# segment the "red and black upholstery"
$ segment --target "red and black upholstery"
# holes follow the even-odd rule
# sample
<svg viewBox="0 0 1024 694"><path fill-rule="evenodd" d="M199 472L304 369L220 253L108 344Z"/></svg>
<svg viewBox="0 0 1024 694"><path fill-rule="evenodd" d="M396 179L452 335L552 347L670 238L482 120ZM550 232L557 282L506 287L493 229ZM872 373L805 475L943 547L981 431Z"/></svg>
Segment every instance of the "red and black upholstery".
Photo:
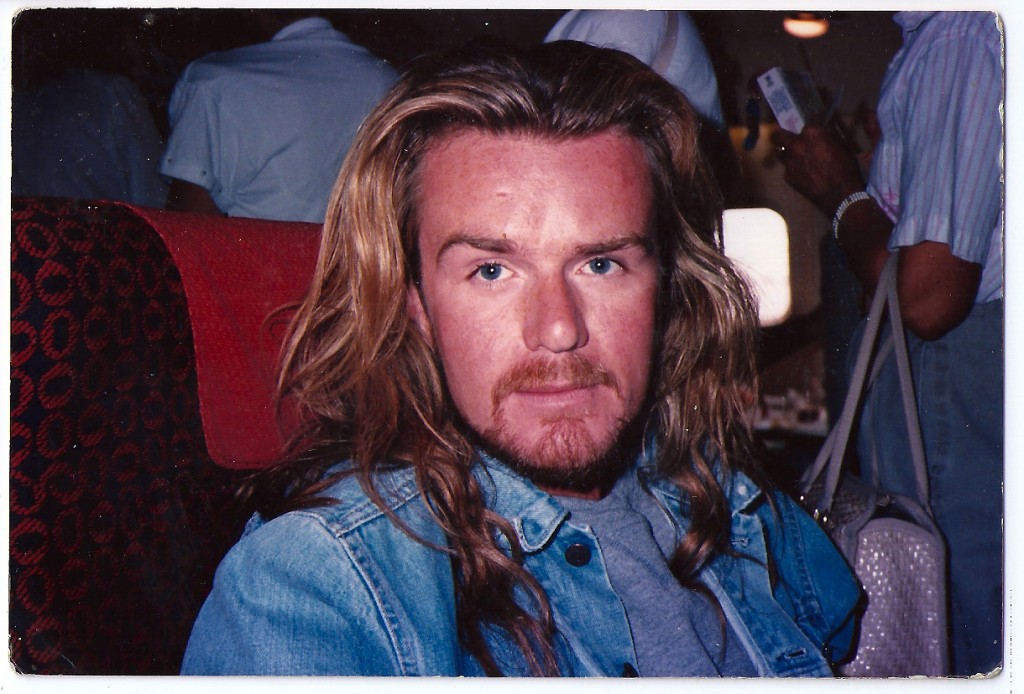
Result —
<svg viewBox="0 0 1024 694"><path fill-rule="evenodd" d="M310 225L231 220L137 209L124 205L55 199L14 200L12 215L10 544L10 641L13 666L22 673L176 674L192 623L210 587L215 566L239 534L249 511L232 502L244 469L269 462L275 451L232 453L230 432L217 438L218 456L210 455L207 404L201 404L199 380L214 384L215 416L230 423L232 399L258 415L242 417L249 432L276 426L269 402L271 367L253 367L251 345L232 346L235 334L254 335L253 329L224 333L224 315L234 312L248 291L256 298L253 316L282 299L298 299L311 276L318 230ZM275 244L274 250L248 248L245 263L262 256L261 268L233 277L236 303L224 305L216 283L191 280L195 259L229 263L249 226L261 244ZM252 380L229 392L203 376L204 372L252 374ZM193 245L193 260L182 255L177 238L202 232L203 245ZM263 296L262 265L283 279ZM264 361L276 348L277 333L256 351ZM194 341L196 322L207 326L207 343ZM266 440L279 442L286 433L275 430ZM197 349L205 357L197 371Z"/></svg>

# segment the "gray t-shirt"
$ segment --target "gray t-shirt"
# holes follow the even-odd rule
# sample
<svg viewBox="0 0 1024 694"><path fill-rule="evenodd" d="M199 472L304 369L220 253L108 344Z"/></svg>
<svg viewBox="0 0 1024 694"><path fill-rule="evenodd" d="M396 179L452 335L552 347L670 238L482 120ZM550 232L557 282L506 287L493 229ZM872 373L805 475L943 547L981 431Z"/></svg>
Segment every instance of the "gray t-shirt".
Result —
<svg viewBox="0 0 1024 694"><path fill-rule="evenodd" d="M680 585L666 564L679 539L672 520L653 497L642 488L634 471L623 476L605 498L595 501L564 497L558 499L571 513L569 523L588 528L595 534L612 585L624 606L632 635L641 676L682 677L756 676L757 672L732 628L726 623L724 632L717 608L707 596Z"/></svg>

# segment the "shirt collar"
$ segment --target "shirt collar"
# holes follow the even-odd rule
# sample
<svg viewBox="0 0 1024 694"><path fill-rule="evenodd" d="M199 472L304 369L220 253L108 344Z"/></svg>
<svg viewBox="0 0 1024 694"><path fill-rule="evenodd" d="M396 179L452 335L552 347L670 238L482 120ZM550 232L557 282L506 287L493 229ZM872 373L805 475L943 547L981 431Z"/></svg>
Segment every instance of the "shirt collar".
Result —
<svg viewBox="0 0 1024 694"><path fill-rule="evenodd" d="M333 34L338 33L329 20L323 17L312 16L300 19L284 27L273 36L272 40L275 41L322 33L329 33Z"/></svg>
<svg viewBox="0 0 1024 694"><path fill-rule="evenodd" d="M906 11L894 13L893 20L899 25L905 35L918 29L924 21L936 13L933 11Z"/></svg>

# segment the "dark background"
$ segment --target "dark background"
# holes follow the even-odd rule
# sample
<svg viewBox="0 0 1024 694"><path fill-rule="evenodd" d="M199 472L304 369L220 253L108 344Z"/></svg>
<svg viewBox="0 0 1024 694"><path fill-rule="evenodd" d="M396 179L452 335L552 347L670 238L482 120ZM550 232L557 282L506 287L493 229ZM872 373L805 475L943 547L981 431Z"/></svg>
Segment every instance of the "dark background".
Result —
<svg viewBox="0 0 1024 694"><path fill-rule="evenodd" d="M12 79L15 89L37 85L71 67L88 67L126 74L136 82L149 101L160 130L166 135L166 104L177 75L191 61L210 52L270 39L258 18L267 10L235 9L26 9L14 16L12 34ZM851 113L862 103L873 107L885 67L900 44L900 34L889 12L826 12L832 27L823 38L799 41L782 32L783 11L700 11L690 12L702 34L718 76L724 113L729 125L741 125L751 77L771 66L811 69L826 92L841 96L839 112ZM522 47L541 41L564 10L504 10L347 9L318 11L351 37L399 69L420 53L456 45L475 37L492 36Z"/></svg>

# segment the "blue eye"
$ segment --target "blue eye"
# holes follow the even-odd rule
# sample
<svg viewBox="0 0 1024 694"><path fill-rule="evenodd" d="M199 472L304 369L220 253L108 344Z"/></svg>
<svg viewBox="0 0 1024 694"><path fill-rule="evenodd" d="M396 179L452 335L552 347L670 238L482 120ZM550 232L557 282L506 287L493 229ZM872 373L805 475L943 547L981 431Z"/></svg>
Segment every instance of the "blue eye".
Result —
<svg viewBox="0 0 1024 694"><path fill-rule="evenodd" d="M476 273L483 280L491 282L499 279L503 273L504 269L502 266L496 263L487 263L478 267Z"/></svg>
<svg viewBox="0 0 1024 694"><path fill-rule="evenodd" d="M589 260L587 265L588 269L593 273L597 275L601 275L609 273L616 267L616 263L608 258L600 257Z"/></svg>

